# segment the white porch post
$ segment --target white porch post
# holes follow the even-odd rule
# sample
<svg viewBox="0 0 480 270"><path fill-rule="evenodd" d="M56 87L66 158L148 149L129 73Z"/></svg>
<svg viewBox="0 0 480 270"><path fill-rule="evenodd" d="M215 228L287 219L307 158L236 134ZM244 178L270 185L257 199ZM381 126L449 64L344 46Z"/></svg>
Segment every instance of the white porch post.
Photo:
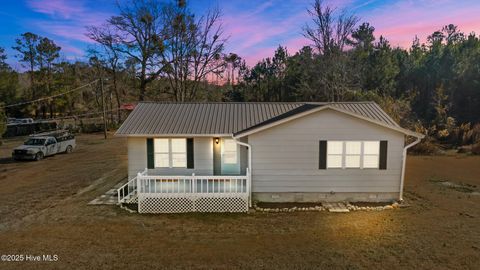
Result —
<svg viewBox="0 0 480 270"><path fill-rule="evenodd" d="M140 192L140 187L141 189L140 185L141 181L140 180L142 175L141 173L137 173L137 179L136 183L137 187L137 194L141 193Z"/></svg>
<svg viewBox="0 0 480 270"><path fill-rule="evenodd" d="M190 180L191 182L191 193L192 195L196 194L194 192L194 185L196 185L196 180L195 173L192 173L192 176ZM195 198L193 196L192 203L192 209L195 213L197 211L196 202Z"/></svg>

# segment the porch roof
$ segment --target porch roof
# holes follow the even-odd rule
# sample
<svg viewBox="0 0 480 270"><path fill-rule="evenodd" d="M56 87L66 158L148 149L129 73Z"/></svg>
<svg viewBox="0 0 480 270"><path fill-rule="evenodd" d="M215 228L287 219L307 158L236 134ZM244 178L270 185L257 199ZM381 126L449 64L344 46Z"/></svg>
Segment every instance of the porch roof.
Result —
<svg viewBox="0 0 480 270"><path fill-rule="evenodd" d="M212 135L232 135L296 115L324 107L333 107L394 128L400 128L375 102L344 102L334 103L306 102L260 102L214 103L210 102L200 103L140 102L115 134L122 136L148 136L171 135L189 135L193 136Z"/></svg>

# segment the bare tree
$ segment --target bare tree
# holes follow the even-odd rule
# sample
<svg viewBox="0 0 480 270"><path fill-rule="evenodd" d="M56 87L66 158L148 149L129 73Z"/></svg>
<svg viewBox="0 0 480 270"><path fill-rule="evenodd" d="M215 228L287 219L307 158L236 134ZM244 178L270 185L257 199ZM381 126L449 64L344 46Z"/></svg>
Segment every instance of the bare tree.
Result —
<svg viewBox="0 0 480 270"><path fill-rule="evenodd" d="M193 100L196 96L198 90L209 74L217 74L223 71L225 64L221 56L223 51L226 39L222 37L222 27L220 23L221 14L219 9L213 9L208 11L206 15L202 16L196 20L193 14L188 11L184 1L180 1L176 4L172 4L165 7L163 14L163 26L162 37L164 40L164 49L161 53L162 58L162 62L165 66L164 73L168 80L172 92L171 93L177 101Z"/></svg>
<svg viewBox="0 0 480 270"><path fill-rule="evenodd" d="M346 11L336 12L336 9L329 6L325 6L322 0L316 0L312 6L312 8L307 11L313 18L313 27L307 24L303 29L303 35L314 43L314 45L320 54L329 55L343 50L346 44L348 44L349 38L353 30L359 19L356 16L348 14Z"/></svg>
<svg viewBox="0 0 480 270"><path fill-rule="evenodd" d="M117 1L117 5L120 11L120 16L113 16L108 20L108 24L118 33L118 38L119 46L115 49L136 61L131 62L137 64L137 76L140 81L139 101L143 101L145 97L147 85L157 78L163 70L164 63L160 60L160 55L163 50L163 43L159 34L162 29L162 9L163 5L158 1L154 0L131 0L124 2Z"/></svg>
<svg viewBox="0 0 480 270"><path fill-rule="evenodd" d="M316 69L315 72L316 83L321 87L315 88L310 88L307 92L312 99L326 98L329 101L342 101L345 97L347 92L351 91L356 88L356 84L352 74L349 73L350 67L349 59L344 52L345 46L352 43L350 39L355 26L359 19L354 15L349 14L345 11L337 11L336 9L324 4L323 0L315 0L312 9L307 10L313 18L313 25L306 25L303 29L303 35L312 41L318 53L314 60L319 62L321 68Z"/></svg>
<svg viewBox="0 0 480 270"><path fill-rule="evenodd" d="M109 25L107 24L101 27L96 27L92 26L87 28L88 31L87 36L101 45L103 49L103 53L102 55L108 71L110 72L112 79L112 83L113 87L109 87L110 93L114 93L117 105L117 119L120 123L121 119L121 111L120 113L121 101L120 96L118 88L118 74L121 69L121 63L120 65L121 57L120 52L121 38L117 32Z"/></svg>

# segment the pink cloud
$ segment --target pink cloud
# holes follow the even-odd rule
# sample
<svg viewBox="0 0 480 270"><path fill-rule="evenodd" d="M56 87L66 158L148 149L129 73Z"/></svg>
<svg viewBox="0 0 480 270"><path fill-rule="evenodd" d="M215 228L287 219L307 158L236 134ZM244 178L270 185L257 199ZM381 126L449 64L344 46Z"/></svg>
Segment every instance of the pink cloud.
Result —
<svg viewBox="0 0 480 270"><path fill-rule="evenodd" d="M54 0L29 0L28 4L34 11L45 14L51 15L60 16L64 18L70 18L74 15L83 12L84 10L83 6L81 5L81 1L75 0L76 1Z"/></svg>
<svg viewBox="0 0 480 270"><path fill-rule="evenodd" d="M61 51L70 55L66 57L69 58L69 56L73 55L76 57L80 57L84 55L84 51L83 50L71 45L67 43L61 42L57 42L60 47L61 47Z"/></svg>
<svg viewBox="0 0 480 270"><path fill-rule="evenodd" d="M240 14L236 16L232 16L224 19L223 23L226 34L230 36L229 43L229 49L241 55L249 54L266 45L263 43L271 43L272 40L279 40L279 43L284 43L285 35L290 35L299 36L301 29L301 22L304 21L307 16L305 11L297 14L293 14L280 21L271 19L260 14Z"/></svg>
<svg viewBox="0 0 480 270"><path fill-rule="evenodd" d="M65 25L54 23L46 22L42 22L38 23L38 27L42 29L42 30L51 34L65 38L69 40L75 40L90 43L95 43L85 35L86 31L85 26L71 25Z"/></svg>
<svg viewBox="0 0 480 270"><path fill-rule="evenodd" d="M290 53L296 52L298 51L305 46L310 44L311 42L311 41L302 36L295 38L290 40L285 43L285 48L286 46L289 52Z"/></svg>
<svg viewBox="0 0 480 270"><path fill-rule="evenodd" d="M85 26L99 25L105 22L106 18L110 17L110 15L96 10L91 10L85 7L82 0L69 1L65 0L31 0L27 3L33 11L48 15L50 19L36 19L31 21L31 24L36 26L46 33L68 40L72 40L90 43L94 43L89 38L85 36L86 31Z"/></svg>
<svg viewBox="0 0 480 270"><path fill-rule="evenodd" d="M258 62L262 59L264 59L268 57L272 57L276 47L268 47L266 48L261 48L257 49L253 52L244 56L244 59L247 65L251 67L252 67Z"/></svg>

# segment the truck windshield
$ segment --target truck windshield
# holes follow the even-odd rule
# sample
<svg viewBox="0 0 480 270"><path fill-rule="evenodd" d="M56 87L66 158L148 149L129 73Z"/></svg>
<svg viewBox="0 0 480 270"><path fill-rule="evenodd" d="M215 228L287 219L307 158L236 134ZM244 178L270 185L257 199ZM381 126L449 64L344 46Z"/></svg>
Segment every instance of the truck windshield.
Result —
<svg viewBox="0 0 480 270"><path fill-rule="evenodd" d="M30 139L29 139L23 144L28 145L44 145L45 141L45 139L32 138Z"/></svg>

